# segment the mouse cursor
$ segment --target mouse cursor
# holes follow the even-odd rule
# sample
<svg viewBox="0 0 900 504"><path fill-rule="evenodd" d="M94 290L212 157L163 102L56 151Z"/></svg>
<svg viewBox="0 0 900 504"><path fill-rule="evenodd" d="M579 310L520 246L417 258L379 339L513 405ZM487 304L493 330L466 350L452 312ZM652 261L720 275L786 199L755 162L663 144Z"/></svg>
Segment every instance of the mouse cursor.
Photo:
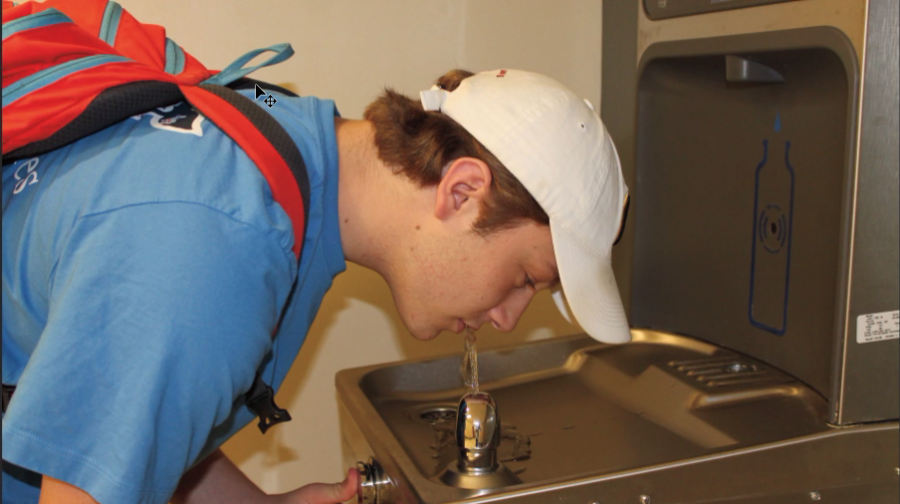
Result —
<svg viewBox="0 0 900 504"><path fill-rule="evenodd" d="M255 99L257 99L258 100L261 96L265 96L268 94L257 84L255 84Z"/></svg>

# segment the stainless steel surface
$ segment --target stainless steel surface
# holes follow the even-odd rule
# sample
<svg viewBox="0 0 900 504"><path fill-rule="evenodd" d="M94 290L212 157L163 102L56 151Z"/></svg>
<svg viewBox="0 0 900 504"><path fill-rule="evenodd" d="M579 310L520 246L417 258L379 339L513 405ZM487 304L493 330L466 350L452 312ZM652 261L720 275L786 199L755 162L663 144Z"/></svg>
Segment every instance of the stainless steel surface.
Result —
<svg viewBox="0 0 900 504"><path fill-rule="evenodd" d="M753 356L804 381L825 396L830 391L841 237L841 205L844 183L852 171L852 153L846 149L855 127L848 113L856 103L855 56L844 36L833 28L807 28L795 30L653 44L645 53L640 67L634 220L635 230L631 323L694 336ZM738 55L770 68L783 75L783 84L729 83L726 79L728 57Z"/></svg>
<svg viewBox="0 0 900 504"><path fill-rule="evenodd" d="M868 0L801 0L671 19L651 20L640 6L627 1L631 9L630 16L636 17L637 27L636 39L629 41L637 45L636 58L632 61L636 66L649 46L655 43L757 33L763 33L813 27L832 27L845 34L854 49L858 61L862 61L866 37L866 17ZM604 32L604 43L608 40Z"/></svg>
<svg viewBox="0 0 900 504"><path fill-rule="evenodd" d="M605 1L603 5L602 28L602 78L600 114L606 128L617 147L625 183L631 189L635 188L634 166L635 148L634 144L637 86L636 64L638 23L637 10L641 8L631 2ZM612 265L626 314L630 321L631 303L631 275L633 259L634 229L634 215L626 218L624 231L617 245L613 247ZM632 204L639 205L639 201Z"/></svg>
<svg viewBox="0 0 900 504"><path fill-rule="evenodd" d="M357 492L358 498L358 502L362 504L382 504L390 502L390 489L391 483L389 477L385 475L383 469L375 459L370 457L368 462L357 462L357 469L359 476Z"/></svg>
<svg viewBox="0 0 900 504"><path fill-rule="evenodd" d="M858 167L854 203L855 212L849 214L853 224L848 241L852 247L846 254L847 262L844 275L849 286L838 302L846 316L840 323L841 345L836 355L836 367L842 370L835 384L835 421L840 424L863 422L900 416L900 340L861 344L857 342L857 318L862 315L900 309L900 195L898 184L900 139L898 93L898 0L870 0L866 36L866 53L863 68Z"/></svg>
<svg viewBox="0 0 900 504"><path fill-rule="evenodd" d="M495 471L500 467L497 458L497 449L501 441L500 432L500 422L496 404L490 394L483 392L473 392L465 395L460 399L456 423L455 435L458 452L458 460L457 467L462 473L477 475L489 473Z"/></svg>
<svg viewBox="0 0 900 504"><path fill-rule="evenodd" d="M517 485L522 483L520 479L514 474L505 465L499 465L489 472L479 472L465 471L460 468L458 464L450 464L440 475L438 478L441 482L451 487L470 490L479 491L494 489L500 489Z"/></svg>
<svg viewBox="0 0 900 504"><path fill-rule="evenodd" d="M691 338L653 331L633 331L634 343L622 346L602 346L584 335L543 341L479 354L482 388L493 396L507 423L530 436L530 457L502 464L517 478L497 488L466 488L447 475L457 462L455 443L439 450L440 431L420 416L453 403L464 391L458 371L459 356L340 371L336 381L342 409L342 427L350 456L374 455L394 481L394 502L488 502L503 499L517 502L636 502L642 494L652 496L655 503L794 502L816 490L829 502L880 502L897 497L898 483L894 469L899 451L896 422L848 428L829 427L825 400L810 387L760 361ZM765 501L760 496L761 481L767 482ZM874 500L851 500L858 495L874 495ZM497 451L501 460L506 443L505 439Z"/></svg>
<svg viewBox="0 0 900 504"><path fill-rule="evenodd" d="M778 72L770 67L746 58L730 55L726 55L726 81L734 83L784 83L784 77Z"/></svg>
<svg viewBox="0 0 900 504"><path fill-rule="evenodd" d="M843 124L843 138L810 142L801 154L798 135L792 140L791 161L824 156L836 161L841 154L824 154L825 149L843 149L842 179L836 193L833 163L794 163L800 189L803 176L826 174L832 189L821 189L824 212L804 203L796 208L800 213L814 211L828 224L817 231L801 221L790 228L808 238L793 234L794 244L805 243L806 252L791 248L790 297L786 327L778 327L781 341L749 336L741 326L734 332L714 330L697 332L678 323L653 323L653 327L681 332L707 339L714 333L722 334L713 342L749 353L806 381L829 399L829 421L841 425L900 418L900 341L857 342L857 323L862 315L900 310L900 202L898 186L898 5L896 0L805 0L654 21L640 6L628 15L624 6L604 5L604 44L615 44L615 51L604 51L604 116L615 141L623 141L623 169L634 199L631 226L654 205L682 222L680 229L662 226L675 234L687 229L690 236L679 243L695 245L713 271L736 260L731 253L740 244L719 239L752 222L733 219L728 213L748 200L733 192L732 181L681 178L672 188L684 198L676 204L663 205L654 196L640 193L641 175L636 173L628 151L632 142L626 110L643 110L625 87L632 74L624 61L638 61L642 73L663 47L686 47L685 56L697 56L696 47L714 47L722 41L757 38L762 45L719 51L759 62L780 50L830 50L846 69L846 117L808 118L804 129L810 138ZM635 235L653 235L652 230L630 227L613 259L618 282L631 316L657 309L635 289L635 276L654 275L661 269L676 269L675 274L690 277L692 281L675 284L656 278L663 286L684 285L689 293L706 284L680 268L677 248L672 257L653 268L637 265L643 251L634 245ZM693 166L706 163L713 178L723 176L722 168L736 166L736 159L704 159L697 146L733 147L740 158L746 131L755 125L753 117L745 124L718 124L713 117L701 142L685 143L685 152L658 153L658 142L646 148L660 158L677 159L694 156ZM692 221L697 197L684 194L683 187L692 187L703 184L705 203L725 206L719 228ZM802 98L805 106L814 108L831 99L821 94L838 80L834 75L825 79L818 67L819 78L807 83L812 93ZM810 33L809 28L837 33L838 43L809 39L784 40L783 33ZM683 317L720 318L720 311L704 304L688 303L695 308L681 313ZM670 110L665 128L671 136L685 136L691 125L676 120ZM798 312L811 319L818 313L820 324L805 324L798 339L795 332ZM732 281L715 302L734 306L727 299L738 286ZM674 96L698 82L687 78L668 90ZM696 122L698 112L688 107L678 118ZM781 323L773 303L762 318ZM772 85L768 104L781 107L777 90ZM797 88L797 67L782 87ZM735 95L753 95L754 89L733 89ZM811 246L810 233L827 242ZM756 109L765 110L766 97L758 98ZM712 275L715 280L731 278L725 271ZM833 274L824 273L826 262L834 263ZM732 110L741 108L744 97L737 97ZM652 174L659 168L655 159L648 163ZM832 296L831 309L825 309L825 296ZM670 50L667 55L675 62L680 55ZM630 36L635 49L621 41ZM798 297L805 307L796 307Z"/></svg>
<svg viewBox="0 0 900 504"><path fill-rule="evenodd" d="M644 8L649 18L656 20L661 19L720 11L725 10L744 8L793 0L729 0L725 1L697 0L643 0Z"/></svg>

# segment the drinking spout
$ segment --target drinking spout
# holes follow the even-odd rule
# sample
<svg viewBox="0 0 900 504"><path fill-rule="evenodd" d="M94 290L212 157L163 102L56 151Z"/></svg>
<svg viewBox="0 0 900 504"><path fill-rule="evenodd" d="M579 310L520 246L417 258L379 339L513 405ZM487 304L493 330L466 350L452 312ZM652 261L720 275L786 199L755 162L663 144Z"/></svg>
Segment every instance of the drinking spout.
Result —
<svg viewBox="0 0 900 504"><path fill-rule="evenodd" d="M467 393L461 398L458 409L456 432L456 441L459 452L458 461L458 468L462 473L481 474L496 471L499 466L497 455L497 448L501 440L500 421L496 405L490 394L483 392Z"/></svg>

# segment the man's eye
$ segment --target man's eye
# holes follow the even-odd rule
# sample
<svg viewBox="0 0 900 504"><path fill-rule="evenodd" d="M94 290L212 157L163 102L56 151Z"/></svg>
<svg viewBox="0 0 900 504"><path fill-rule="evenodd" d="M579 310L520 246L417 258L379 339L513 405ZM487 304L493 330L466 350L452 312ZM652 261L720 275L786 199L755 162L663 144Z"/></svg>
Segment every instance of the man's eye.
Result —
<svg viewBox="0 0 900 504"><path fill-rule="evenodd" d="M526 285L532 288L535 288L535 284L533 280L528 276L526 274L526 279L525 281Z"/></svg>

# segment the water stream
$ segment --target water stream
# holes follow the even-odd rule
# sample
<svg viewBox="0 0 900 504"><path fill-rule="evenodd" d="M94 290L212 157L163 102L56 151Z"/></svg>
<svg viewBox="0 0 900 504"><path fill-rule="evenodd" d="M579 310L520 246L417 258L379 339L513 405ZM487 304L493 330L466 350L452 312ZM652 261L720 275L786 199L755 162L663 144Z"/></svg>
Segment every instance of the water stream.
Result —
<svg viewBox="0 0 900 504"><path fill-rule="evenodd" d="M474 330L467 326L466 331L464 352L460 367L460 371L463 382L468 389L468 393L476 393L479 391L478 370L477 359L476 338Z"/></svg>
<svg viewBox="0 0 900 504"><path fill-rule="evenodd" d="M531 441L528 435L517 430L515 425L501 423L501 441L498 447L498 458L500 462L507 462L527 460L531 454ZM450 460L456 457L455 450L449 449L455 445L455 436L456 414L449 414L434 419L430 422L435 434L434 442L430 446L433 451L432 458ZM461 377L468 393L477 393L479 389L476 338L474 330L467 326L466 331L464 351L460 366Z"/></svg>

